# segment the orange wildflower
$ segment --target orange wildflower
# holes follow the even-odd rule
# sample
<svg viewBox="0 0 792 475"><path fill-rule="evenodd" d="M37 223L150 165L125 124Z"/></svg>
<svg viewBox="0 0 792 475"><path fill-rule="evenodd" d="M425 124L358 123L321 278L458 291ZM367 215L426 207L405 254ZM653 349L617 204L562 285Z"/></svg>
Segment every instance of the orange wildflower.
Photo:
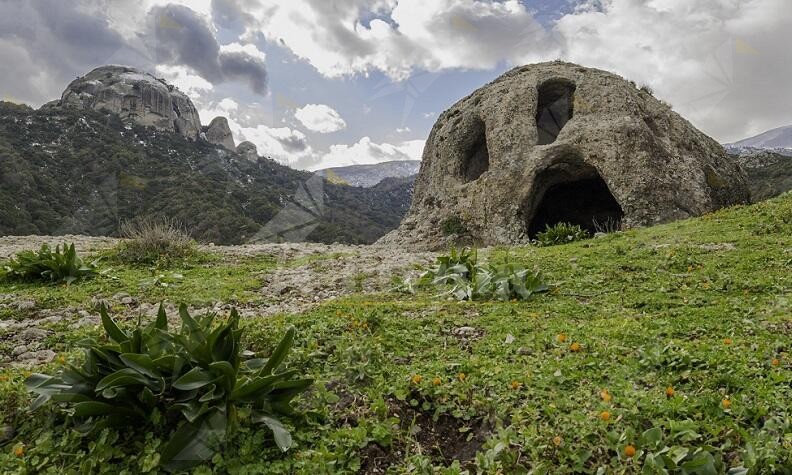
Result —
<svg viewBox="0 0 792 475"><path fill-rule="evenodd" d="M460 372L458 375L458 379L461 381L464 381L466 378L466 374L464 372Z"/></svg>
<svg viewBox="0 0 792 475"><path fill-rule="evenodd" d="M674 396L675 395L675 391L673 387L672 386L668 386L665 391L667 397L670 398Z"/></svg>
<svg viewBox="0 0 792 475"><path fill-rule="evenodd" d="M570 346L570 350L573 352L577 352L581 351L582 347L579 343L575 342L573 342Z"/></svg>
<svg viewBox="0 0 792 475"><path fill-rule="evenodd" d="M559 436L555 436L553 439L553 441L554 445L558 447L559 446L562 444L562 438Z"/></svg>
<svg viewBox="0 0 792 475"><path fill-rule="evenodd" d="M440 385L442 381L441 382L441 378L437 377L436 377L432 379L432 384L436 386Z"/></svg>
<svg viewBox="0 0 792 475"><path fill-rule="evenodd" d="M23 457L25 454L25 448L23 444L19 444L15 446L13 450L16 457Z"/></svg>
<svg viewBox="0 0 792 475"><path fill-rule="evenodd" d="M725 338L723 341L724 345L726 345L728 346L732 344L732 339L730 338Z"/></svg>
<svg viewBox="0 0 792 475"><path fill-rule="evenodd" d="M513 380L510 385L511 389L515 390L520 389L520 388L522 385L523 384L516 380Z"/></svg>
<svg viewBox="0 0 792 475"><path fill-rule="evenodd" d="M556 338L559 343L563 343L565 342L567 337L566 336L564 333L559 333Z"/></svg>
<svg viewBox="0 0 792 475"><path fill-rule="evenodd" d="M423 379L423 378L421 375L417 374L415 375L413 375L411 379L411 382L416 385L420 384Z"/></svg>
<svg viewBox="0 0 792 475"><path fill-rule="evenodd" d="M624 455L628 457L632 457L636 454L636 450L634 446L630 445L627 445L624 449Z"/></svg>
<svg viewBox="0 0 792 475"><path fill-rule="evenodd" d="M611 415L610 415L609 411L602 411L599 416L601 420L605 421L605 422L609 421Z"/></svg>
<svg viewBox="0 0 792 475"><path fill-rule="evenodd" d="M729 409L731 405L731 401L728 399L723 399L722 401L722 405L724 409Z"/></svg>
<svg viewBox="0 0 792 475"><path fill-rule="evenodd" d="M774 358L773 360L772 358L771 365L774 366L779 366L780 364L780 360L778 358Z"/></svg>
<svg viewBox="0 0 792 475"><path fill-rule="evenodd" d="M600 396L603 401L607 403L611 401L612 400L612 396L609 393L607 389L603 389L600 393Z"/></svg>

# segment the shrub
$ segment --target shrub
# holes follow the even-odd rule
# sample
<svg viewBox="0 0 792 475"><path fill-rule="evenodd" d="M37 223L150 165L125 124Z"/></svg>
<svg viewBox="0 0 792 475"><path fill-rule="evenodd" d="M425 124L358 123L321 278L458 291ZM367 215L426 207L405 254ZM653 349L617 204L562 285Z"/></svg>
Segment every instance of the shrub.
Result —
<svg viewBox="0 0 792 475"><path fill-rule="evenodd" d="M184 228L178 221L166 218L145 218L124 222L120 228L121 236L129 240L119 245L115 257L122 262L135 265L167 265L175 261L192 257L197 254L195 242Z"/></svg>
<svg viewBox="0 0 792 475"><path fill-rule="evenodd" d="M73 243L69 245L63 244L63 251L58 244L54 251L45 243L38 252L29 250L20 252L3 267L3 277L10 280L29 281L41 281L70 284L80 279L94 277L97 273L97 260L86 264L77 254Z"/></svg>
<svg viewBox="0 0 792 475"><path fill-rule="evenodd" d="M588 239L590 235L588 231L584 230L578 225L574 225L567 223L557 223L552 226L546 225L545 231L538 233L536 237L536 243L541 246L550 246Z"/></svg>
<svg viewBox="0 0 792 475"><path fill-rule="evenodd" d="M443 235L447 236L456 235L462 235L466 234L468 230L461 219L457 216L452 216L445 219L441 224L441 228Z"/></svg>
<svg viewBox="0 0 792 475"><path fill-rule="evenodd" d="M419 282L420 286L434 285L451 285L450 295L459 300L498 300L503 301L516 300L528 300L533 294L546 291L548 287L543 283L539 272L529 270L522 266L512 263L482 265L478 263L476 250L464 249L458 253L453 247L449 255L438 257L436 265L423 274Z"/></svg>
<svg viewBox="0 0 792 475"><path fill-rule="evenodd" d="M611 234L620 231L622 228L622 222L618 219L609 217L601 221L594 219L593 221L593 225L597 233Z"/></svg>
<svg viewBox="0 0 792 475"><path fill-rule="evenodd" d="M110 343L85 342L85 360L81 367L68 366L55 376L33 374L25 382L29 390L39 395L31 407L35 409L50 401L57 403L88 429L103 425L137 426L144 420L150 427L163 420L177 422L165 423L166 430L181 422L160 452L162 465L168 469L184 469L211 458L237 422L238 413L245 411L253 422L266 424L273 433L276 444L284 451L291 446L291 436L276 416L294 414L290 401L313 383L311 379L295 379L298 370L285 370L281 367L292 345L295 329L290 327L270 358L242 360L237 310L232 310L230 317L224 324L213 325L215 314L209 314L197 320L191 317L183 304L179 311L182 322L180 333L169 332L167 315L161 305L156 321L146 326L139 325L130 333L120 330L103 305L100 311L102 322Z"/></svg>

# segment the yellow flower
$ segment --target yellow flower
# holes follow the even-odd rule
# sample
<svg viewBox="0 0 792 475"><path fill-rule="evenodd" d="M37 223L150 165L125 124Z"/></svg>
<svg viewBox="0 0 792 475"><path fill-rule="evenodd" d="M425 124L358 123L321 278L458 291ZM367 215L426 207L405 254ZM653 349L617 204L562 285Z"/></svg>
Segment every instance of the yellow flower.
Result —
<svg viewBox="0 0 792 475"><path fill-rule="evenodd" d="M416 385L420 384L422 380L423 379L421 375L417 374L415 375L413 375L411 379L411 382Z"/></svg>
<svg viewBox="0 0 792 475"><path fill-rule="evenodd" d="M66 362L66 361L65 357L61 355L59 358L59 363L61 364L65 364Z"/></svg>
<svg viewBox="0 0 792 475"><path fill-rule="evenodd" d="M634 446L630 445L627 445L624 449L624 455L628 457L632 457L636 454L636 450Z"/></svg>
<svg viewBox="0 0 792 475"><path fill-rule="evenodd" d="M774 358L773 360L772 358L771 364L772 366L776 366L776 367L780 365L780 360L776 358Z"/></svg>
<svg viewBox="0 0 792 475"><path fill-rule="evenodd" d="M729 409L731 405L731 401L728 399L723 399L722 401L722 405L724 409Z"/></svg>
<svg viewBox="0 0 792 475"><path fill-rule="evenodd" d="M466 374L464 372L460 372L458 375L458 379L461 381L464 381L466 378Z"/></svg>
<svg viewBox="0 0 792 475"><path fill-rule="evenodd" d="M14 447L13 451L15 456L18 457L23 457L25 454L25 448L23 444L18 444Z"/></svg>
<svg viewBox="0 0 792 475"><path fill-rule="evenodd" d="M674 396L675 395L675 391L673 387L672 386L668 386L665 391L667 397L670 398Z"/></svg>
<svg viewBox="0 0 792 475"><path fill-rule="evenodd" d="M599 416L601 420L605 421L605 422L609 421L610 417L610 413L607 411L602 411Z"/></svg>
<svg viewBox="0 0 792 475"><path fill-rule="evenodd" d="M436 386L440 385L441 383L442 382L440 377L436 377L432 379L432 384Z"/></svg>
<svg viewBox="0 0 792 475"><path fill-rule="evenodd" d="M727 346L732 344L732 339L730 338L725 338L723 341L724 345L728 345Z"/></svg>
<svg viewBox="0 0 792 475"><path fill-rule="evenodd" d="M612 400L612 396L609 393L607 389L603 389L600 393L600 396L603 401L607 403L611 401Z"/></svg>
<svg viewBox="0 0 792 475"><path fill-rule="evenodd" d="M567 337L566 336L564 333L559 333L556 338L559 343L563 343L565 342Z"/></svg>
<svg viewBox="0 0 792 475"><path fill-rule="evenodd" d="M582 347L579 343L575 342L573 342L570 346L570 350L573 352L577 352L581 351Z"/></svg>
<svg viewBox="0 0 792 475"><path fill-rule="evenodd" d="M520 389L520 388L522 385L523 384L517 381L518 380L513 380L510 385L511 387L511 389L515 390Z"/></svg>
<svg viewBox="0 0 792 475"><path fill-rule="evenodd" d="M562 438L559 436L555 436L553 439L553 441L554 445L558 447L559 446L562 444Z"/></svg>

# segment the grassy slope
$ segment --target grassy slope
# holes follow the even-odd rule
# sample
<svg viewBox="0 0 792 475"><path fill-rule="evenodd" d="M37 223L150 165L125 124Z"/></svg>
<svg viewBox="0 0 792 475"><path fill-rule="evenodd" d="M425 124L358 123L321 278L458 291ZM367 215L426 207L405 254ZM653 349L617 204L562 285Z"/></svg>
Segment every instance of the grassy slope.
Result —
<svg viewBox="0 0 792 475"><path fill-rule="evenodd" d="M249 348L267 352L286 325L297 325L299 340L290 361L319 379L314 392L301 403L311 411L305 420L295 422L296 447L284 456L272 449L265 432L244 428L213 463L217 473L350 473L388 467L395 473L460 473L459 466L488 473L520 473L531 467L538 473L596 472L598 467L610 467L601 473L637 473L643 462L666 446L675 448L668 454L685 455L704 448L727 466L753 466L755 474L792 469L792 315L792 196L788 195L757 205L726 210L697 219L551 248L494 249L489 258L509 258L540 267L555 290L523 303L474 303L446 301L430 293L361 295L327 303L305 314L246 321ZM34 419L20 412L23 372L9 369L0 372L0 404L11 409L3 417L18 426L19 436L0 450L0 472L23 471L39 464L63 473L65 469L137 473L154 465L158 437L145 437L131 429L82 440L44 412ZM166 297L199 302L228 298L233 292L220 278L244 290L255 288L250 273L271 268L273 262L253 260L235 264L214 263L194 274L186 272L183 284L142 296L145 300ZM88 301L94 282L66 289L0 288L0 293L19 293L61 304ZM70 346L77 332L62 339L65 358L78 359L80 352ZM140 271L116 269L120 288ZM24 442L27 453L19 459L11 449ZM628 443L638 448L632 460L623 455ZM659 433L661 439L654 448L645 438ZM573 341L583 346L580 352L569 351ZM603 389L613 397L609 403L602 400ZM672 398L665 394L669 385L676 391Z"/></svg>

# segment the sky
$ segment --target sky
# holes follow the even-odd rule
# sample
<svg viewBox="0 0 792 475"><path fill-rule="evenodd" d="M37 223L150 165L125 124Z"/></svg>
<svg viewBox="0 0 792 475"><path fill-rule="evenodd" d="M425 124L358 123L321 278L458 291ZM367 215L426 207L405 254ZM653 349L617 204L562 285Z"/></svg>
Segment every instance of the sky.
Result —
<svg viewBox="0 0 792 475"><path fill-rule="evenodd" d="M237 143L247 139L257 145L259 153L299 169L313 169L392 160L420 159L424 142L437 116L461 98L517 65L560 59L605 69L647 86L692 123L722 143L732 142L778 127L792 124L792 2L786 0L133 0L0 0L0 98L37 106L58 97L70 81L104 64L123 64L141 68L176 85L193 99L205 125L218 115L227 117Z"/></svg>

